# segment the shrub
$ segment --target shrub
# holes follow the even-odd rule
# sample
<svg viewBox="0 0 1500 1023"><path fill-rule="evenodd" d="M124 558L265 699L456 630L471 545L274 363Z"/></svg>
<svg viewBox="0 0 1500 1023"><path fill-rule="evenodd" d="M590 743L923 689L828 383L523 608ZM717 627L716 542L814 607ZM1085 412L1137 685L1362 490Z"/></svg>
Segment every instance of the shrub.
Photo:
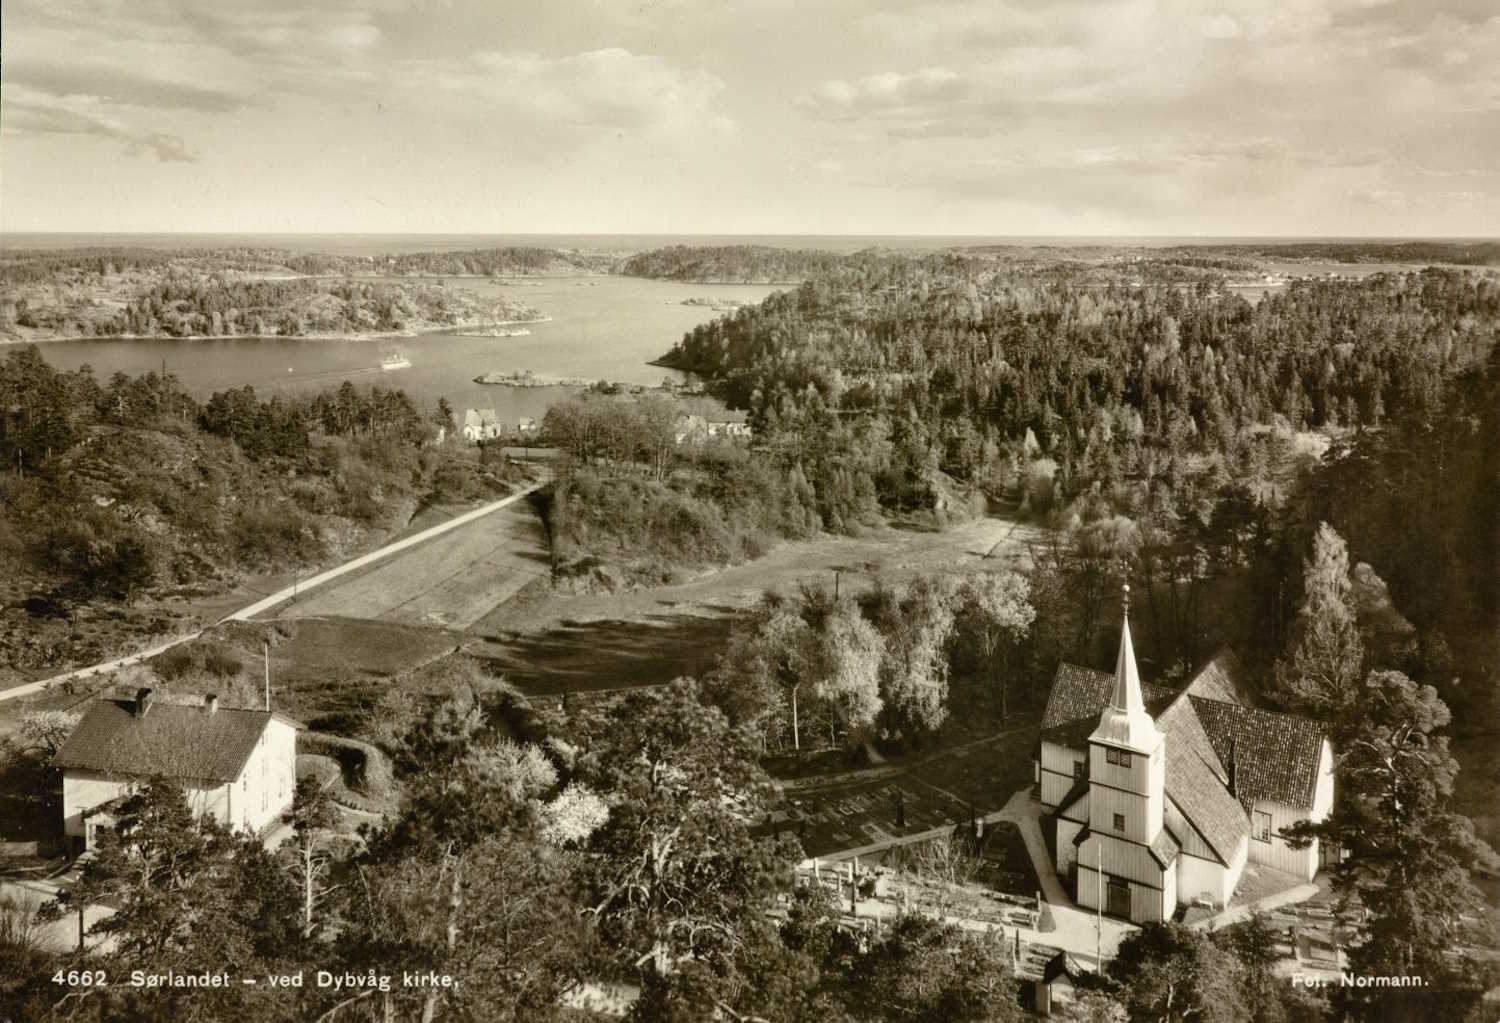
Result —
<svg viewBox="0 0 1500 1023"><path fill-rule="evenodd" d="M214 645L207 648L203 656L203 667L206 672L216 677L224 679L232 678L239 675L242 669L242 665L239 659L226 649L218 645Z"/></svg>
<svg viewBox="0 0 1500 1023"><path fill-rule="evenodd" d="M157 676L164 681L171 682L194 670L196 666L194 654L187 644L183 644L171 648L150 661L150 666Z"/></svg>

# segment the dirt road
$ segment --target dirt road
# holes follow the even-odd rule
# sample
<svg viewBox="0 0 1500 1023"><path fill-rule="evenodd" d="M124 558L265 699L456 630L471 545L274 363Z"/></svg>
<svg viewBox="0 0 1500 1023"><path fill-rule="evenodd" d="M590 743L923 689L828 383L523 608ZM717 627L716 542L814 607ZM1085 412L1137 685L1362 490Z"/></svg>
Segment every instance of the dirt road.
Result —
<svg viewBox="0 0 1500 1023"><path fill-rule="evenodd" d="M348 579L328 584L297 604L280 607L279 617L331 616L376 619L463 630L503 604L531 580L549 575L549 559L539 518L527 502L523 501L424 543Z"/></svg>

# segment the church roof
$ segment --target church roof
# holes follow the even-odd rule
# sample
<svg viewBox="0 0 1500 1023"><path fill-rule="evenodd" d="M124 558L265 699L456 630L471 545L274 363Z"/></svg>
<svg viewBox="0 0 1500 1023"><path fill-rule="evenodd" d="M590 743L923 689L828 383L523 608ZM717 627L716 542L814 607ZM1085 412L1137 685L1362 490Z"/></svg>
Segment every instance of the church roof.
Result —
<svg viewBox="0 0 1500 1023"><path fill-rule="evenodd" d="M1174 861L1180 851L1180 844L1176 838L1169 829L1163 826L1159 831L1149 847L1152 854L1160 866L1164 869Z"/></svg>
<svg viewBox="0 0 1500 1023"><path fill-rule="evenodd" d="M1191 696L1202 697L1229 703L1248 704L1242 668L1236 655L1227 647L1223 647L1200 669L1187 685L1186 690Z"/></svg>
<svg viewBox="0 0 1500 1023"><path fill-rule="evenodd" d="M1158 719L1158 725L1166 736L1165 794L1174 802L1225 865L1232 861L1242 837L1250 831L1246 811L1227 790L1228 775L1195 712L1194 701L1184 692Z"/></svg>
<svg viewBox="0 0 1500 1023"><path fill-rule="evenodd" d="M1189 697L1198 720L1222 763L1228 764L1231 742L1236 766L1236 787L1239 800L1247 807L1260 800L1276 801L1295 808L1313 807L1325 731L1315 722L1307 718L1193 696Z"/></svg>
<svg viewBox="0 0 1500 1023"><path fill-rule="evenodd" d="M1040 737L1044 740L1075 749L1084 747L1097 722L1099 715L1110 699L1115 678L1107 673L1068 663L1060 663L1057 669L1042 721ZM1176 694L1174 690L1143 682L1141 689L1148 713L1155 713L1167 706Z"/></svg>
<svg viewBox="0 0 1500 1023"><path fill-rule="evenodd" d="M1162 737L1146 707L1132 643L1127 612L1122 624L1116 667L1108 703L1101 711L1098 725L1088 739L1150 754L1160 744ZM1128 599L1128 585L1125 589Z"/></svg>
<svg viewBox="0 0 1500 1023"><path fill-rule="evenodd" d="M1311 807L1315 791L1323 734L1314 721L1242 705L1245 690L1237 657L1226 649L1220 651L1179 691L1140 682L1143 705L1166 740L1165 792L1222 862L1229 863L1250 827L1246 808L1261 798L1298 807ZM1065 663L1058 668L1042 723L1041 739L1074 749L1083 749L1117 690L1118 676ZM1237 798L1230 793L1227 766L1231 739L1235 746ZM1059 813L1078 798L1077 782L1059 806Z"/></svg>

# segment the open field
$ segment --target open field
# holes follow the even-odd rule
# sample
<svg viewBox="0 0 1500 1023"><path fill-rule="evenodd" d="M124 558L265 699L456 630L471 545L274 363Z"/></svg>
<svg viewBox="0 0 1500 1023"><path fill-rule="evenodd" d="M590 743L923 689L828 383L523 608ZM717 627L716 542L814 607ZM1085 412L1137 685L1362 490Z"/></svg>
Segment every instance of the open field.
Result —
<svg viewBox="0 0 1500 1023"><path fill-rule="evenodd" d="M732 618L726 615L658 614L642 619L580 623L567 622L555 628L502 641L485 639L467 644L467 652L490 660L492 669L527 694L539 696L661 684L683 676L703 677L728 641Z"/></svg>
<svg viewBox="0 0 1500 1023"><path fill-rule="evenodd" d="M822 536L811 540L784 543L757 560L707 572L681 583L608 594L568 595L540 588L474 622L473 632L489 636L546 631L565 623L616 621L648 621L663 613L717 616L751 607L768 589L790 589L804 581L833 586L837 572L841 589L863 590L878 577L892 583L923 572L944 571L963 573L1007 567L1025 568L1029 563L1028 543L1038 537L1036 528L1011 519L992 516L959 523L946 530L918 530L881 526L856 537Z"/></svg>
<svg viewBox="0 0 1500 1023"><path fill-rule="evenodd" d="M1034 528L994 516L960 523L945 531L879 527L857 537L830 536L784 544L758 560L707 572L678 584L612 593L574 595L549 588L549 555L541 522L530 503L520 503L333 582L276 610L278 624L314 619L330 650L383 644L369 633L369 622L400 624L413 636L431 628L437 645L462 643L467 652L493 661L495 670L527 693L545 695L656 684L707 671L726 641L733 616L758 601L767 589L789 589L807 580L832 586L836 572L845 591L866 589L877 577L894 582L922 571L967 572L1026 564ZM400 668L380 657L385 672Z"/></svg>

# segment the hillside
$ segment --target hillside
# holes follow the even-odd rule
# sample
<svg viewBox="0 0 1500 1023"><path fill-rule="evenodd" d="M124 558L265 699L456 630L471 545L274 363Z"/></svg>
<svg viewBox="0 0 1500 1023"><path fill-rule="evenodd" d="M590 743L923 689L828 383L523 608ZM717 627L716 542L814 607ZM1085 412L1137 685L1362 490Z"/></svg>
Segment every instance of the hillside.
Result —
<svg viewBox="0 0 1500 1023"><path fill-rule="evenodd" d="M0 366L0 404L11 411L0 420L0 438L12 470L0 479L0 685L17 674L35 675L102 660L124 645L137 649L151 635L183 631L180 621L198 602L227 590L247 575L332 564L379 544L429 505L458 505L506 493L519 472L504 463L483 464L466 451L424 445L434 420L416 410L400 391L345 387L296 405L276 399L260 403L248 389L217 395L202 406L156 375L99 387L82 374L56 374L26 349L14 349Z"/></svg>

